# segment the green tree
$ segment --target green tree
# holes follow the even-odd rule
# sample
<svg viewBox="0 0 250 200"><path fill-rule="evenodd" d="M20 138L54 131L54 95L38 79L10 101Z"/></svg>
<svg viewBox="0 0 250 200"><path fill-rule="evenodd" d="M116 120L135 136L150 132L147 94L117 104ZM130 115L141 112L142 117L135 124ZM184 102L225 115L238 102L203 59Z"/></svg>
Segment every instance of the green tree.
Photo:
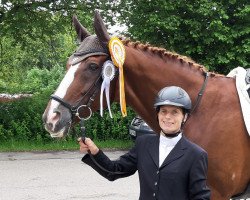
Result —
<svg viewBox="0 0 250 200"><path fill-rule="evenodd" d="M154 45L158 46L189 56L198 62L210 69L224 74L229 72L229 70L238 66L248 67L250 62L250 5L248 0L201 0L197 1L181 0L137 0L111 1L107 1L101 0L100 8L107 10L111 7L109 12L102 12L113 24L117 18L113 17L117 15L120 22L128 27L127 34L135 40L139 40L142 42L148 42Z"/></svg>
<svg viewBox="0 0 250 200"><path fill-rule="evenodd" d="M3 1L0 5L0 88L0 92L22 92L20 85L26 80L24 80L28 71L33 68L42 68L51 69L56 65L65 66L67 59L76 47L76 40L75 31L72 27L72 23L71 22L73 14L77 14L86 26L92 26L92 10L86 5L85 1L46 1L48 0L34 1L19 0L17 1Z"/></svg>
<svg viewBox="0 0 250 200"><path fill-rule="evenodd" d="M14 102L0 104L0 141L23 140L35 142L47 142L53 140L45 130L42 123L42 115L51 94L56 88L63 77L66 71L65 67L68 56L73 53L77 45L75 31L71 24L72 15L76 14L81 22L90 30L93 28L93 9L88 5L91 1L86 2L84 1L48 1L44 0L34 1L18 0L20 1L4 1L0 6L0 64L0 93L11 92L9 93L24 92L33 93L33 97ZM88 135L96 139L104 140L109 139L128 139L127 128L127 124L132 118L132 113L128 111L129 117L121 119L119 106L112 105L114 119L110 119L105 112L102 119L97 112L87 124L89 132Z"/></svg>
<svg viewBox="0 0 250 200"><path fill-rule="evenodd" d="M26 44L28 38L36 40L49 36L55 35L59 33L65 33L70 25L73 14L78 14L85 17L81 19L85 24L89 24L91 20L90 16L91 10L87 7L86 1L80 0L66 0L60 1L56 0L52 1L46 0L32 1L28 0L23 0L7 1L3 0L0 6L0 36L10 35L14 38L16 42Z"/></svg>

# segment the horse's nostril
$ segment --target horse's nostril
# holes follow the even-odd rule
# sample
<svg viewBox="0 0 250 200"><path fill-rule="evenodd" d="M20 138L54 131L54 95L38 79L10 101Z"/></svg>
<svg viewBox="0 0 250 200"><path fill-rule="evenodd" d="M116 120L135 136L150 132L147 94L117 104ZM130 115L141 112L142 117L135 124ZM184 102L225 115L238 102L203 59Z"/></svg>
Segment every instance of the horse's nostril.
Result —
<svg viewBox="0 0 250 200"><path fill-rule="evenodd" d="M60 116L62 114L58 111L54 111L55 112L51 115L50 119L53 121L56 121L60 119Z"/></svg>
<svg viewBox="0 0 250 200"><path fill-rule="evenodd" d="M53 126L53 124L51 123L47 123L46 125L48 129L52 130Z"/></svg>

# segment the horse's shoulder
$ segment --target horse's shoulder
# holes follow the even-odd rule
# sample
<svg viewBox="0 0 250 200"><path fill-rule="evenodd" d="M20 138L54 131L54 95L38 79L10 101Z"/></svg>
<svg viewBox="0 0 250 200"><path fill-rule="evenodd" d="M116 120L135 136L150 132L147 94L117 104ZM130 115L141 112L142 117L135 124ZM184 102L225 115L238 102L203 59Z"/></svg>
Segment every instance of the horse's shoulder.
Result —
<svg viewBox="0 0 250 200"><path fill-rule="evenodd" d="M183 140L185 145L188 147L189 151L191 151L200 155L201 154L207 154L207 153L202 147L195 143L191 141L187 138L184 136L183 135Z"/></svg>

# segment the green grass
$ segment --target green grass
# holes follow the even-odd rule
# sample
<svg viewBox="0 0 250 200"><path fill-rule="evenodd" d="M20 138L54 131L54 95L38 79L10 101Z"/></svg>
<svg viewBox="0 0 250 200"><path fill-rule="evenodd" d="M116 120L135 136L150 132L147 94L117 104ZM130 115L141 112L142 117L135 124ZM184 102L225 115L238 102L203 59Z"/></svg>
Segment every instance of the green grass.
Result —
<svg viewBox="0 0 250 200"><path fill-rule="evenodd" d="M57 140L50 142L46 143L40 142L17 141L10 141L2 143L0 143L0 152L13 152L32 151L55 151L66 150L70 151L77 150L79 149L79 145L77 141L72 141ZM133 141L129 140L125 141L117 140L109 140L105 141L94 141L99 148L104 149L119 150L123 150L131 148L133 145Z"/></svg>

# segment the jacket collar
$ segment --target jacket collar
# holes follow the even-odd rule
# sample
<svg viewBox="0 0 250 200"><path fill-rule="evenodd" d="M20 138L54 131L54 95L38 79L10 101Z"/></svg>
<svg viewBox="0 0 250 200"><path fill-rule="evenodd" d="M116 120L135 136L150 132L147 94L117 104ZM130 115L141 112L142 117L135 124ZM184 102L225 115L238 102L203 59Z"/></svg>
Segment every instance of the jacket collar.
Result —
<svg viewBox="0 0 250 200"><path fill-rule="evenodd" d="M186 137L183 135L182 137L177 143L173 149L166 158L161 166L161 168L164 167L174 161L178 159L184 155L185 151L188 147L188 143ZM148 150L156 166L159 167L159 134L158 136L153 138L151 142L151 144Z"/></svg>

